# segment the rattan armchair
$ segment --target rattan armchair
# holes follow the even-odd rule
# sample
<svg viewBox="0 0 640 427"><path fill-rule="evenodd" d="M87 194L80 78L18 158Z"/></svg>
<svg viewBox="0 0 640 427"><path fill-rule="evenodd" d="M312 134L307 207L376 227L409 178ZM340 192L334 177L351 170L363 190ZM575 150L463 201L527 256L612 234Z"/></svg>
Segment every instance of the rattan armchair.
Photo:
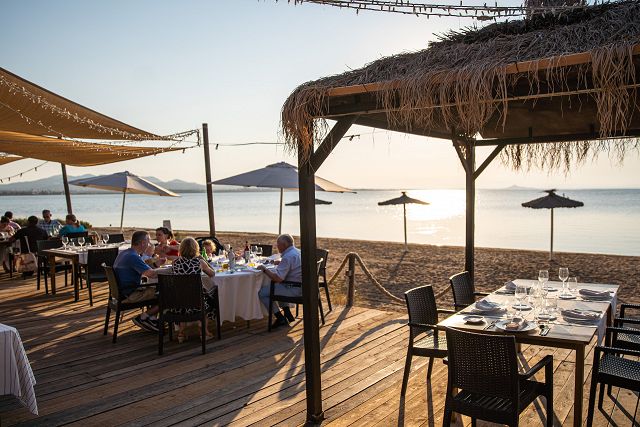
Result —
<svg viewBox="0 0 640 427"><path fill-rule="evenodd" d="M449 278L453 294L454 306L455 311L458 311L474 303L475 303L475 296L486 296L490 294L475 291L474 283L468 271L464 271L454 275Z"/></svg>
<svg viewBox="0 0 640 427"><path fill-rule="evenodd" d="M628 311L630 310L638 310L638 315L640 315L640 304L633 304L623 303L620 307L620 315L614 319L614 322L613 326L617 328L633 328L638 329L639 327L633 325L640 325L640 317L631 317ZM613 347L640 351L640 335L633 333L620 332L620 333L613 334L613 342L607 342L607 345Z"/></svg>
<svg viewBox="0 0 640 427"><path fill-rule="evenodd" d="M429 357L429 363L427 375L427 381L430 380L433 364L433 358L443 358L447 356L446 338L437 330L438 313L453 314L453 310L441 310L437 309L435 298L432 287L433 286L427 285L408 290L405 294L405 299L407 307L409 320L408 325L410 330L408 347L404 371L401 395L405 396L413 356Z"/></svg>
<svg viewBox="0 0 640 427"><path fill-rule="evenodd" d="M103 265L112 266L118 254L118 248L104 248L100 249L92 249L87 251L87 263L83 271L80 275L80 281L81 287L83 278L86 282L89 296L90 306L93 306L92 291L92 284L96 282L107 282L108 280Z"/></svg>
<svg viewBox="0 0 640 427"><path fill-rule="evenodd" d="M587 426L591 427L593 422L595 399L595 394L598 383L600 384L598 403L598 408L602 409L604 393L604 385L620 387L640 393L640 363L637 359L640 355L640 351L622 348L603 346L596 346L594 352L592 376L587 417ZM631 335L640 336L640 330L636 330L624 328L611 327L606 329L607 342L619 342L617 339L622 335ZM632 356L634 360L626 358L624 356ZM635 425L635 416L632 425Z"/></svg>
<svg viewBox="0 0 640 427"><path fill-rule="evenodd" d="M266 244L252 243L251 246L255 246L261 248L262 252L262 256L268 257L272 255L273 253L273 246L270 244Z"/></svg>
<svg viewBox="0 0 640 427"><path fill-rule="evenodd" d="M179 322L199 321L201 328L201 338L202 354L206 354L206 339L207 323L203 300L202 278L200 274L160 274L158 277L159 326L158 324L158 354L163 355L164 327L165 322L169 324L169 338L172 339L173 332L172 323Z"/></svg>
<svg viewBox="0 0 640 427"><path fill-rule="evenodd" d="M50 273L49 256L42 251L49 249L56 249L62 247L63 245L60 239L51 239L49 240L40 240L36 241L37 247L37 263L36 278L37 290L40 289L41 278L43 278L45 287L45 293L49 294L48 285L48 276ZM72 271L72 267L70 263L66 261L56 262L55 269L56 272L64 271L65 279L65 288L68 284L68 273Z"/></svg>
<svg viewBox="0 0 640 427"><path fill-rule="evenodd" d="M523 374L519 373L515 336L511 335L493 335L468 332L450 328L446 332L448 352L448 380L443 422L443 426L449 426L453 412L471 417L474 426L477 419L513 426L518 426L519 414L525 409L539 396L545 396L546 406L546 426L553 426L553 357L549 354ZM544 368L545 383L532 380L533 375Z"/></svg>

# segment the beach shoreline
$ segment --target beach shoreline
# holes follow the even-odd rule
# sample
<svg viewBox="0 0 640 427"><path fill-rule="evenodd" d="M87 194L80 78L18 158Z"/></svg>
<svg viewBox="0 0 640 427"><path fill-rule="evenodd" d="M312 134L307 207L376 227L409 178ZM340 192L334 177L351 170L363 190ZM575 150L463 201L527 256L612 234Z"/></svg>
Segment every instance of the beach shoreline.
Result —
<svg viewBox="0 0 640 427"><path fill-rule="evenodd" d="M548 269L551 280L557 280L558 267L568 267L572 276L577 276L580 282L593 283L607 283L620 285L619 302L640 303L640 296L635 293L635 281L640 275L640 257L636 256L560 252L554 253L554 261L549 261L547 251L477 247L475 253L475 285L478 292L490 292L508 281L516 278L536 280L539 269ZM448 287L448 279L451 275L464 270L464 247L421 244L408 244L408 252L404 253L404 244L392 242L318 237L318 247L327 249L330 253L327 268L328 278L332 277L348 253L357 252L374 277L392 294L401 298L406 290L428 284L433 285L436 294ZM403 306L393 302L372 284L358 265L355 276L356 286L355 305L383 309L404 310ZM251 232L245 233L220 231L216 233L222 243L229 244L238 249L243 249L246 243L275 244L276 234ZM333 302L344 303L346 292L346 278L342 273L330 288ZM175 230L177 237L182 238L189 236L195 237L209 235L207 231ZM438 301L440 308L450 308L452 304L451 292L446 292ZM118 228L94 227L95 232L119 232ZM123 231L128 239L135 228L127 228Z"/></svg>

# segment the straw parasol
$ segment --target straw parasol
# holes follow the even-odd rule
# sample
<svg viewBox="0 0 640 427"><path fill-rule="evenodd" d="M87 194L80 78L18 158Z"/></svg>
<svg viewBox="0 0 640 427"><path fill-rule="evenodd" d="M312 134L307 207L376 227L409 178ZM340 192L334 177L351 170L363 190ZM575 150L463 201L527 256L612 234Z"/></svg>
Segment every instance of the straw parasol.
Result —
<svg viewBox="0 0 640 427"><path fill-rule="evenodd" d="M280 201L279 224L278 233L281 234L282 227L283 190L287 189L291 190L298 189L298 168L285 162L279 162L262 168L212 182L212 184L223 185L229 185L249 187L270 188L280 189ZM316 176L315 181L315 191L341 192L354 192L351 190L343 187L332 182Z"/></svg>
<svg viewBox="0 0 640 427"><path fill-rule="evenodd" d="M126 194L128 193L152 195L172 197L179 197L179 195L170 191L143 178L125 171L108 175L94 177L71 181L70 184L79 186L119 192L123 193L120 228L122 229Z"/></svg>
<svg viewBox="0 0 640 427"><path fill-rule="evenodd" d="M405 251L409 250L408 249L407 242L407 233L406 210L406 204L412 204L429 205L429 203L407 196L405 191L403 191L401 196L399 197L381 202L377 204L381 206L390 205L398 205L403 204L404 231L404 235Z"/></svg>
<svg viewBox="0 0 640 427"><path fill-rule="evenodd" d="M522 203L522 206L535 209L550 209L551 215L551 231L549 260L552 260L553 252L554 215L554 208L575 208L584 206L583 202L573 200L556 194L554 189L550 190L546 190L547 196L535 199L528 202Z"/></svg>
<svg viewBox="0 0 640 427"><path fill-rule="evenodd" d="M331 205L332 203L331 201L327 201L315 198L315 204L318 205ZM293 202L287 203L286 206L299 206L299 201L295 201Z"/></svg>

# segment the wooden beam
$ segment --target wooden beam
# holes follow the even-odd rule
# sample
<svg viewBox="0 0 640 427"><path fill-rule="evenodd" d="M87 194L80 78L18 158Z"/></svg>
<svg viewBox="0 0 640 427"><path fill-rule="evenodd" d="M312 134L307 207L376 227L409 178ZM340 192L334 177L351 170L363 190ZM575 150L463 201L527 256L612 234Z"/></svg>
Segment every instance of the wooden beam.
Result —
<svg viewBox="0 0 640 427"><path fill-rule="evenodd" d="M491 162L500 152L506 145L507 144L501 144L497 146L483 162L480 167L477 168L473 173L473 178L477 180L478 177Z"/></svg>
<svg viewBox="0 0 640 427"><path fill-rule="evenodd" d="M302 145L300 142L298 148L299 192L299 208L302 261L302 281L304 328L304 344L307 412L307 423L314 426L323 420L321 377L319 325L318 312L318 272L316 264L316 252L317 248L316 235L315 194L315 176L310 160L304 158Z"/></svg>
<svg viewBox="0 0 640 427"><path fill-rule="evenodd" d="M452 140L454 148L465 171L465 173L468 173L468 167L467 162L463 153L462 152L459 141L456 141L454 137L452 137Z"/></svg>
<svg viewBox="0 0 640 427"><path fill-rule="evenodd" d="M73 213L68 180L66 169L66 165L61 163L61 167L62 173L63 183L67 208L67 212L68 214L72 214Z"/></svg>
<svg viewBox="0 0 640 427"><path fill-rule="evenodd" d="M346 133L353 124L357 118L357 115L340 118L335 124L331 130L326 136L318 148L312 156L310 164L313 171L317 171Z"/></svg>
<svg viewBox="0 0 640 427"><path fill-rule="evenodd" d="M208 126L207 122L202 124L203 136L204 159L205 167L206 186L207 200L208 212L210 235L215 237L215 225L213 201L212 184L210 157L209 146Z"/></svg>
<svg viewBox="0 0 640 427"><path fill-rule="evenodd" d="M607 138L603 138L597 133L570 134L566 135L560 135L540 136L516 138L503 138L487 140L477 140L475 145L483 147L486 146L509 145L562 142L612 139L630 137L640 137L640 129L629 129L624 132L616 132Z"/></svg>
<svg viewBox="0 0 640 427"><path fill-rule="evenodd" d="M474 259L475 241L474 237L475 225L475 180L474 176L475 158L475 147L472 142L465 142L466 152L465 160L466 160L466 211L465 244L465 270L469 272L473 282L474 279Z"/></svg>
<svg viewBox="0 0 640 427"><path fill-rule="evenodd" d="M507 74L512 74L533 72L537 72L552 68L557 68L588 63L592 61L591 52L582 52L568 55L562 55L534 60L524 61L514 63L503 66ZM394 88L398 88L402 86L402 81L394 82L378 82L356 85L332 88L328 93L329 98L364 93L378 92L384 89ZM632 49L632 55L640 55L640 44L636 44ZM444 78L446 73L442 73Z"/></svg>

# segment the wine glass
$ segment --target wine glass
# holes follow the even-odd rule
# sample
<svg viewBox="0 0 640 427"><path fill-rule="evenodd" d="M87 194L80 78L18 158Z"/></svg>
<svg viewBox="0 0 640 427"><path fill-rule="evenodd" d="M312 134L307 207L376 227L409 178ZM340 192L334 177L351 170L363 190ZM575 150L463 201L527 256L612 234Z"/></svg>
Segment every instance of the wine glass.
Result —
<svg viewBox="0 0 640 427"><path fill-rule="evenodd" d="M106 234L106 233L102 235L102 240L105 245L108 243L109 239L109 234Z"/></svg>
<svg viewBox="0 0 640 427"><path fill-rule="evenodd" d="M570 295L566 287L566 280L568 279L569 275L569 269L565 267L561 267L560 269L559 267L559 273L558 277L562 282L562 296L566 296Z"/></svg>
<svg viewBox="0 0 640 427"><path fill-rule="evenodd" d="M81 236L77 238L78 243L82 249L83 245L84 247L85 242L85 238Z"/></svg>
<svg viewBox="0 0 640 427"><path fill-rule="evenodd" d="M517 306L519 313L519 317L522 317L522 310L524 306L523 301L527 296L527 287L522 283L518 283L516 286L515 293L515 297L517 301Z"/></svg>
<svg viewBox="0 0 640 427"><path fill-rule="evenodd" d="M262 246L257 246L256 250L256 254L258 257L262 257L263 253L263 251Z"/></svg>
<svg viewBox="0 0 640 427"><path fill-rule="evenodd" d="M574 276L567 278L567 283L568 291L573 294L575 294L577 290L578 278Z"/></svg>
<svg viewBox="0 0 640 427"><path fill-rule="evenodd" d="M61 240L64 247L64 249L66 249L69 242L69 238L66 236L62 236Z"/></svg>
<svg viewBox="0 0 640 427"><path fill-rule="evenodd" d="M538 279L541 285L541 289L544 290L548 290L548 287L544 286L549 279L549 274L548 270L539 270Z"/></svg>

